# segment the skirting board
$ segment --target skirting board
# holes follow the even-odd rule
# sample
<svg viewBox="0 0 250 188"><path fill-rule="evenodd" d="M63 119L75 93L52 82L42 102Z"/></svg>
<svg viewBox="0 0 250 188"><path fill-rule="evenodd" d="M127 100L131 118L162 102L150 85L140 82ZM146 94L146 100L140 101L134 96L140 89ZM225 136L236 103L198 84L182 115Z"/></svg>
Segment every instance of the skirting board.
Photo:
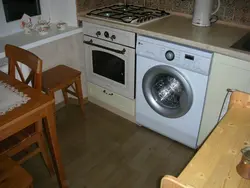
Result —
<svg viewBox="0 0 250 188"><path fill-rule="evenodd" d="M103 102L90 96L88 97L88 101L89 101L95 104L108 110L113 113L118 115L134 123L136 123L136 121L135 116L130 115L116 108L106 104Z"/></svg>

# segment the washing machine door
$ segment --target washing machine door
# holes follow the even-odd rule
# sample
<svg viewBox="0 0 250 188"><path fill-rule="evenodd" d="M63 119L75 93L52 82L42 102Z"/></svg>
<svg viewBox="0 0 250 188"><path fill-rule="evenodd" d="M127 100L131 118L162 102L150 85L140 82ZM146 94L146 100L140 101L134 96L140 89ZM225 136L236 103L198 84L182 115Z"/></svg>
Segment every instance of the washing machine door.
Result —
<svg viewBox="0 0 250 188"><path fill-rule="evenodd" d="M147 102L154 111L163 116L169 118L178 118L185 115L190 109L192 105L193 99L193 94L192 89L189 83L185 77L179 71L172 67L165 65L160 65L152 68L147 71L143 78L142 87L143 93L145 98Z"/></svg>

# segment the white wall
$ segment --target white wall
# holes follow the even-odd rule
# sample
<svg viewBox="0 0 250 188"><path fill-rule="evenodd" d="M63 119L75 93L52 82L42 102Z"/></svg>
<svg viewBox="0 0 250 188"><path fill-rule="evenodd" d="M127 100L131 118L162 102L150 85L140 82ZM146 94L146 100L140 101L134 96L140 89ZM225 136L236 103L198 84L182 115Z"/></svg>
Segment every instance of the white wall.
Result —
<svg viewBox="0 0 250 188"><path fill-rule="evenodd" d="M72 26L77 26L77 17L76 4L76 0L49 0L50 5L51 21L55 23L59 21L63 21L67 23Z"/></svg>
<svg viewBox="0 0 250 188"><path fill-rule="evenodd" d="M47 21L50 17L51 21L55 23L59 21L63 21L67 23L72 26L77 26L77 21L76 4L75 0L40 0L42 19L46 19ZM19 20L7 23L5 18L2 0L0 0L0 37L6 36L18 32L22 31ZM33 17L32 18L32 22L35 23L37 22L37 16Z"/></svg>

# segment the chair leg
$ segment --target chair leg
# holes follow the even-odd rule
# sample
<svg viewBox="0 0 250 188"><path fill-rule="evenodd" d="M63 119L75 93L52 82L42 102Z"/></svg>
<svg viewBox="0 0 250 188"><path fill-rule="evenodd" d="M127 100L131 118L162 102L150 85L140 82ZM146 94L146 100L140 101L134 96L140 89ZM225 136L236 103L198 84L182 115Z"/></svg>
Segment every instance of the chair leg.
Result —
<svg viewBox="0 0 250 188"><path fill-rule="evenodd" d="M82 88L80 76L76 79L75 83L76 89L76 95L77 93L79 103L81 107L82 112L84 113L84 104L83 97Z"/></svg>
<svg viewBox="0 0 250 188"><path fill-rule="evenodd" d="M65 89L62 89L62 93L64 98L64 101L67 106L68 103L68 95L66 89L67 91L67 88L63 88Z"/></svg>
<svg viewBox="0 0 250 188"><path fill-rule="evenodd" d="M49 156L48 149L45 143L44 134L42 134L40 140L38 141L38 145L41 151L41 154L48 169L51 176L52 176L56 173L55 172L52 162L52 158Z"/></svg>
<svg viewBox="0 0 250 188"><path fill-rule="evenodd" d="M42 126L42 121L40 121L36 123L36 130L39 130L40 134L40 138L37 143L39 148L40 148L41 154L46 165L48 169L51 176L53 176L55 172L53 166L52 159L49 155L48 150L47 144L46 146L45 136L43 132L43 130L41 130L43 125Z"/></svg>

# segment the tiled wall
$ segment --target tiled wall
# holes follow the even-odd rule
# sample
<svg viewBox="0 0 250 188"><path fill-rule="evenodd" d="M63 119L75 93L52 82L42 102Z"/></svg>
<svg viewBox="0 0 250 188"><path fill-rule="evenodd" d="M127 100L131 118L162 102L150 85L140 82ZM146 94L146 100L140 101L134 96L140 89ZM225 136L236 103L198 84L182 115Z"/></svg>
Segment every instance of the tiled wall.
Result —
<svg viewBox="0 0 250 188"><path fill-rule="evenodd" d="M220 20L221 20L238 23L248 25L250 25L250 0L221 0L221 6L217 14L218 15ZM128 5L129 4L140 5L144 5L144 1L146 6L154 8L158 8L168 10L190 14L192 14L194 5L194 0L126 0ZM120 2L124 2L124 0L77 0L79 1L78 6L81 10L85 10L94 8ZM216 5L217 0L214 0Z"/></svg>
<svg viewBox="0 0 250 188"><path fill-rule="evenodd" d="M124 3L124 0L77 0L78 7L78 11L84 11L96 8L105 6L117 3Z"/></svg>

